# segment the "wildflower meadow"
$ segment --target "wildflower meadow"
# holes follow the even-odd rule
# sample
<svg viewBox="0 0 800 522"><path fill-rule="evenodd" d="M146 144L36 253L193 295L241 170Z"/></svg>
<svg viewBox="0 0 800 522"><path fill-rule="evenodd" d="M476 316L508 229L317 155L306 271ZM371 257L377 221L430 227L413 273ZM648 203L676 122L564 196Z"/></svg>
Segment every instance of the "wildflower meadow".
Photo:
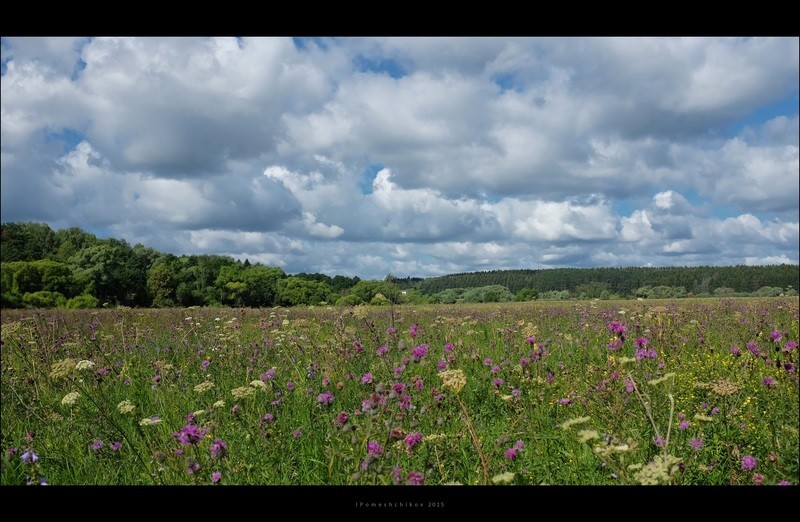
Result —
<svg viewBox="0 0 800 522"><path fill-rule="evenodd" d="M359 307L110 309L96 310L2 310L2 375L2 485L101 485L603 485L628 484L723 485L797 485L800 481L798 451L798 297L662 300L658 301L600 301Z"/></svg>

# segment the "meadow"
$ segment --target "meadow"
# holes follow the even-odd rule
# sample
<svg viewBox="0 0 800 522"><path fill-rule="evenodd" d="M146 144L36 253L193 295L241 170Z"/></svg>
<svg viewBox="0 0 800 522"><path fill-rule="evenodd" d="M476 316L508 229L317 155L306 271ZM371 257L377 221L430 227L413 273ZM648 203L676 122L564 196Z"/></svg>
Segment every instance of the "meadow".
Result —
<svg viewBox="0 0 800 522"><path fill-rule="evenodd" d="M798 297L659 301L534 302L473 305L345 307L52 310L3 310L1 353L2 484L133 485L438 485L449 484L602 485L625 484L733 485L798 484Z"/></svg>

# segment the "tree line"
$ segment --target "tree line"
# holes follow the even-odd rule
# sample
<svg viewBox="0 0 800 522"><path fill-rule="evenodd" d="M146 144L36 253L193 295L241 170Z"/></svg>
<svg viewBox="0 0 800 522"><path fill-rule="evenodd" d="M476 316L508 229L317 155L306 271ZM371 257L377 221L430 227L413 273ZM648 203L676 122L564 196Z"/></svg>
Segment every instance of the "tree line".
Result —
<svg viewBox="0 0 800 522"><path fill-rule="evenodd" d="M358 277L313 273L285 274L284 269L218 255L174 255L114 238L101 239L77 227L53 231L46 223L0 223L0 278L2 282L1 306L5 308L38 307L90 308L120 305L134 307L209 306L261 307L330 304L343 305L406 303L416 304L437 303L523 301L537 299L673 298L708 295L728 296L796 294L799 265L717 267L615 268L512 270L456 274L431 278L396 278L389 274L383 280L363 280Z"/></svg>

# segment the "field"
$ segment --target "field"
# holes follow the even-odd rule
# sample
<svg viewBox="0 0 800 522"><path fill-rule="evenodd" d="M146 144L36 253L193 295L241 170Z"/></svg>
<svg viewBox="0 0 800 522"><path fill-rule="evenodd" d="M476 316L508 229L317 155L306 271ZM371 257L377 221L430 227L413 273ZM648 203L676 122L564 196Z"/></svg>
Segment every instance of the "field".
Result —
<svg viewBox="0 0 800 522"><path fill-rule="evenodd" d="M787 298L660 301L617 301L397 307L234 309L229 308L69 310L2 311L2 484L137 485L367 485L518 484L583 485L650 484L709 485L798 484L798 297Z"/></svg>

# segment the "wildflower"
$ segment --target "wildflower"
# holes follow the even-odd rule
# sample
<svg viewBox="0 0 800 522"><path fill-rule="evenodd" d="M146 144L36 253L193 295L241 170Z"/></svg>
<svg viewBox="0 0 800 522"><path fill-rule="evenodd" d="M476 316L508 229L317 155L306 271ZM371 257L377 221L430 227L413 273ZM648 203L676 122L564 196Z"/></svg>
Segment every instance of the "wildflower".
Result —
<svg viewBox="0 0 800 522"><path fill-rule="evenodd" d="M409 485L424 485L424 473L416 471L411 471L407 476L406 483Z"/></svg>
<svg viewBox="0 0 800 522"><path fill-rule="evenodd" d="M679 424L679 426L678 426L680 430L685 430L689 428L690 426L690 422L686 420L682 420Z"/></svg>
<svg viewBox="0 0 800 522"><path fill-rule="evenodd" d="M104 445L103 441L99 439L95 439L91 444L91 448L93 451L97 451L102 448L103 444Z"/></svg>
<svg viewBox="0 0 800 522"><path fill-rule="evenodd" d="M139 425L144 427L147 426L151 426L160 423L161 421L160 417L155 415L148 418L146 418L142 419L139 423Z"/></svg>
<svg viewBox="0 0 800 522"><path fill-rule="evenodd" d="M126 414L130 413L135 409L135 405L133 405L128 399L121 401L117 406L118 411L122 414Z"/></svg>
<svg viewBox="0 0 800 522"><path fill-rule="evenodd" d="M411 398L408 394L403 394L400 401L399 406L400 408L405 410L409 410L411 406L410 402Z"/></svg>
<svg viewBox="0 0 800 522"><path fill-rule="evenodd" d="M293 436L296 438L298 438L302 436L302 432L301 429L297 428L293 433Z"/></svg>
<svg viewBox="0 0 800 522"><path fill-rule="evenodd" d="M369 372L364 374L361 378L360 382L363 384L369 384L373 382L373 375Z"/></svg>
<svg viewBox="0 0 800 522"><path fill-rule="evenodd" d="M416 322L409 327L409 336L413 338L415 338L418 332L419 326Z"/></svg>
<svg viewBox="0 0 800 522"><path fill-rule="evenodd" d="M666 442L664 438L660 436L654 436L652 440L653 440L653 442L657 447L662 448L666 445Z"/></svg>
<svg viewBox="0 0 800 522"><path fill-rule="evenodd" d="M703 446L704 445L703 440L698 438L692 437L690 440L690 447L695 451L699 451Z"/></svg>
<svg viewBox="0 0 800 522"><path fill-rule="evenodd" d="M227 451L228 447L226 443L220 439L216 439L209 447L209 452L213 458L220 458L224 457Z"/></svg>
<svg viewBox="0 0 800 522"><path fill-rule="evenodd" d="M447 367L447 362L445 359L441 359L437 364L437 371L442 372L440 371L444 371Z"/></svg>
<svg viewBox="0 0 800 522"><path fill-rule="evenodd" d="M396 392L397 393L401 393L405 391L406 387L405 383L399 382L397 383L396 383L392 386L392 390Z"/></svg>
<svg viewBox="0 0 800 522"><path fill-rule="evenodd" d="M643 348L647 346L649 342L649 340L643 337L640 337L636 339L634 343L637 348Z"/></svg>
<svg viewBox="0 0 800 522"><path fill-rule="evenodd" d="M270 368L272 369L267 370L264 374L260 375L260 380L263 382L270 380L274 377L276 372L275 368Z"/></svg>
<svg viewBox="0 0 800 522"><path fill-rule="evenodd" d="M780 342L782 339L782 334L781 332L777 330L773 330L771 333L771 339L775 342Z"/></svg>
<svg viewBox="0 0 800 522"><path fill-rule="evenodd" d="M517 458L518 454L517 450L514 448L510 448L505 451L505 455L508 459L513 461Z"/></svg>
<svg viewBox="0 0 800 522"><path fill-rule="evenodd" d="M500 371L500 367L497 365L493 365L490 370L491 373L494 374L498 373Z"/></svg>
<svg viewBox="0 0 800 522"><path fill-rule="evenodd" d="M769 388L775 386L776 382L772 377L768 376L763 378L763 384Z"/></svg>
<svg viewBox="0 0 800 522"><path fill-rule="evenodd" d="M201 363L201 369L203 370L207 369L211 362L209 359L204 359Z"/></svg>
<svg viewBox="0 0 800 522"><path fill-rule="evenodd" d="M60 403L65 406L73 406L77 400L80 394L76 390L65 395Z"/></svg>
<svg viewBox="0 0 800 522"><path fill-rule="evenodd" d="M779 482L776 484L779 486L790 486L793 484L789 481L787 480L783 480Z"/></svg>
<svg viewBox="0 0 800 522"><path fill-rule="evenodd" d="M449 370L439 373L443 383L442 388L449 388L454 389L455 393L459 393L466 383L466 378L462 370L458 369L453 370Z"/></svg>
<svg viewBox="0 0 800 522"><path fill-rule="evenodd" d="M323 387L328 387L330 384L330 378L326 376L322 379L322 383Z"/></svg>
<svg viewBox="0 0 800 522"><path fill-rule="evenodd" d="M405 437L404 441L407 447L408 452L411 453L413 449L418 443L422 441L423 437L422 433L418 432L415 432L410 434Z"/></svg>
<svg viewBox="0 0 800 522"><path fill-rule="evenodd" d="M718 407L715 407L711 409L711 414L713 415L717 415L719 412L720 411Z"/></svg>
<svg viewBox="0 0 800 522"><path fill-rule="evenodd" d="M194 459L188 459L187 462L187 473L190 475L194 475L200 468L200 464Z"/></svg>
<svg viewBox="0 0 800 522"><path fill-rule="evenodd" d="M292 380L288 381L287 380L286 387L289 392L293 392L295 389L295 384Z"/></svg>
<svg viewBox="0 0 800 522"><path fill-rule="evenodd" d="M336 424L343 425L347 423L349 419L347 412L341 411L337 416L334 421Z"/></svg>
<svg viewBox="0 0 800 522"><path fill-rule="evenodd" d="M388 352L388 346L384 345L382 345L376 350L376 354L379 356L383 356L387 354Z"/></svg>
<svg viewBox="0 0 800 522"><path fill-rule="evenodd" d="M255 389L253 387L243 386L245 387L240 387L232 389L231 392L234 398L238 400L251 396L255 393ZM262 382L260 381L252 381L255 382Z"/></svg>
<svg viewBox="0 0 800 522"><path fill-rule="evenodd" d="M38 454L32 449L27 449L20 458L21 458L22 462L26 464L38 462L39 458Z"/></svg>
<svg viewBox="0 0 800 522"><path fill-rule="evenodd" d="M394 327L388 327L386 330L386 334L390 336L394 335L396 331Z"/></svg>
<svg viewBox="0 0 800 522"><path fill-rule="evenodd" d="M613 322L608 323L608 329L613 333L619 334L623 334L627 331L627 327L616 321L611 321Z"/></svg>
<svg viewBox="0 0 800 522"><path fill-rule="evenodd" d="M91 370L95 367L95 363L89 360L81 360L76 363L75 369L79 371L87 370Z"/></svg>
<svg viewBox="0 0 800 522"><path fill-rule="evenodd" d="M730 353L735 357L739 357L741 355L741 351L739 347L735 346L734 346L730 349Z"/></svg>
<svg viewBox="0 0 800 522"><path fill-rule="evenodd" d="M741 462L741 466L742 470L747 471L752 471L756 467L758 462L756 458L750 455L747 455L742 458Z"/></svg>
<svg viewBox="0 0 800 522"><path fill-rule="evenodd" d="M378 442L374 441L370 441L367 446L367 450L368 454L375 455L379 455L383 454L384 450L383 446L381 446Z"/></svg>
<svg viewBox="0 0 800 522"><path fill-rule="evenodd" d="M784 345L783 350L784 352L788 353L792 351L797 348L799 342L795 341L789 341Z"/></svg>
<svg viewBox="0 0 800 522"><path fill-rule="evenodd" d="M61 361L55 363L51 366L51 370L50 377L54 379L61 379L69 376L76 367L77 361L71 358L68 358Z"/></svg>
<svg viewBox="0 0 800 522"><path fill-rule="evenodd" d="M162 379L161 375L155 375L152 379L155 384L156 384L160 383Z"/></svg>
<svg viewBox="0 0 800 522"><path fill-rule="evenodd" d="M428 348L428 344L422 344L412 349L412 358L414 362L418 362L427 354Z"/></svg>
<svg viewBox="0 0 800 522"><path fill-rule="evenodd" d="M531 345L533 345L536 341L535 336L528 336L526 339L527 342Z"/></svg>
<svg viewBox="0 0 800 522"><path fill-rule="evenodd" d="M121 449L122 445L122 443L118 441L114 441L109 444L109 448L113 451L117 451Z"/></svg>
<svg viewBox="0 0 800 522"><path fill-rule="evenodd" d="M764 476L758 473L757 473L753 475L753 481L754 485L758 486L762 484L764 479Z"/></svg>
<svg viewBox="0 0 800 522"><path fill-rule="evenodd" d="M756 343L751 341L752 342L748 342L746 346L748 351L752 354L757 357L761 356L761 353L759 348Z"/></svg>
<svg viewBox="0 0 800 522"><path fill-rule="evenodd" d="M516 388L513 388L511 392L512 397L516 398L520 397L521 393L520 389Z"/></svg>
<svg viewBox="0 0 800 522"><path fill-rule="evenodd" d="M106 367L101 367L101 368L97 370L96 374L98 377L102 377L110 373L110 368Z"/></svg>
<svg viewBox="0 0 800 522"><path fill-rule="evenodd" d="M391 476L392 474L392 480L393 484L398 485L401 483L402 479L402 471L400 467L396 466L392 468Z"/></svg>
<svg viewBox="0 0 800 522"><path fill-rule="evenodd" d="M628 393L632 393L634 391L635 387L633 381L630 379L626 379L625 382L625 388Z"/></svg>
<svg viewBox="0 0 800 522"><path fill-rule="evenodd" d="M194 387L194 391L197 393L202 393L210 390L214 387L214 383L210 381L206 381L204 382L199 384Z"/></svg>
<svg viewBox="0 0 800 522"><path fill-rule="evenodd" d="M193 424L188 424L182 428L179 432L174 432L173 437L176 441L185 446L196 445L208 431L203 429L202 429Z"/></svg>
<svg viewBox="0 0 800 522"><path fill-rule="evenodd" d="M221 472L217 471L214 471L211 476L211 480L213 484L217 484L221 481L222 476Z"/></svg>
<svg viewBox="0 0 800 522"><path fill-rule="evenodd" d="M239 411L239 407L238 404L235 404L231 409L231 413L234 415L238 415Z"/></svg>
<svg viewBox="0 0 800 522"><path fill-rule="evenodd" d="M520 360L520 366L525 367L529 365L530 363L530 359L527 357L521 357Z"/></svg>
<svg viewBox="0 0 800 522"><path fill-rule="evenodd" d="M225 407L225 403L223 400L219 400L215 402L214 402L212 406L214 408L220 408Z"/></svg>
<svg viewBox="0 0 800 522"><path fill-rule="evenodd" d="M453 352L455 347L454 347L453 343L449 342L447 343L446 343L444 347L444 351L447 353L451 353Z"/></svg>
<svg viewBox="0 0 800 522"><path fill-rule="evenodd" d="M608 347L609 351L615 352L620 350L622 347L622 340L619 338L615 338L608 343Z"/></svg>
<svg viewBox="0 0 800 522"><path fill-rule="evenodd" d="M317 400L318 404L328 405L332 404L335 398L333 393L329 391L326 391L318 395Z"/></svg>

